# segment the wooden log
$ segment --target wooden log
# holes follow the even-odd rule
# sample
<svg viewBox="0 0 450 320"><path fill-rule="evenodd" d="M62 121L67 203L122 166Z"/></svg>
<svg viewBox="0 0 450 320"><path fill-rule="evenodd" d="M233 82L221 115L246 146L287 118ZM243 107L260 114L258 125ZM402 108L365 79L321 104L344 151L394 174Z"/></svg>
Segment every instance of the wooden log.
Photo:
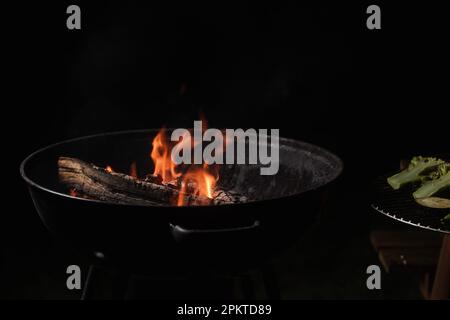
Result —
<svg viewBox="0 0 450 320"><path fill-rule="evenodd" d="M79 185L78 182L71 183L71 195L74 196L86 199L98 200L123 204L144 205L160 206L163 204L156 202L131 196L132 195L126 195L116 192L111 191L104 186L96 182L89 178L84 178L83 185Z"/></svg>
<svg viewBox="0 0 450 320"><path fill-rule="evenodd" d="M228 191L222 190L218 189L220 190L216 190L213 194L213 198L212 202L215 204L228 203L243 203L248 202L248 198L247 197L232 191Z"/></svg>
<svg viewBox="0 0 450 320"><path fill-rule="evenodd" d="M74 158L60 157L58 161L58 167L59 181L69 188L74 188L89 197L96 199L121 203L152 205L158 204L161 205L173 203L181 195L184 199L183 203L186 205L204 205L240 202L246 201L245 197L229 194L223 191L216 191L217 197L210 199L206 197L181 192L173 187L153 182L158 180L153 178L140 179L121 173L114 172Z"/></svg>

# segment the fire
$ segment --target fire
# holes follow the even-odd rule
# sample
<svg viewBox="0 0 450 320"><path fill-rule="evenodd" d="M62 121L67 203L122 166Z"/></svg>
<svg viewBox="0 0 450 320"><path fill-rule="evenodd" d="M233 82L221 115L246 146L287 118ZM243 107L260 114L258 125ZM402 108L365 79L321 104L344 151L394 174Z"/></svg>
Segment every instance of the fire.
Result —
<svg viewBox="0 0 450 320"><path fill-rule="evenodd" d="M111 166L107 165L109 166L106 166L106 170L109 174L110 173L114 172Z"/></svg>
<svg viewBox="0 0 450 320"><path fill-rule="evenodd" d="M171 159L170 153L171 149L166 136L165 130L162 128L152 142L152 146L151 157L154 163L154 170L153 174L162 177L163 183L167 183L174 180L182 174L176 172L176 166Z"/></svg>
<svg viewBox="0 0 450 320"><path fill-rule="evenodd" d="M214 167L209 167L205 162L201 165L192 165L183 171L185 172L179 172L177 166L171 159L171 151L173 146L168 141L165 130L162 128L152 142L152 148L151 155L154 165L154 170L153 174L161 177L164 184L180 180L181 189L178 198L174 202L177 206L181 206L185 205L184 201L184 197L186 193L207 197L212 199L215 187L218 180L218 175ZM178 144L188 143L189 140L183 138ZM191 143L191 148L193 148L195 144Z"/></svg>
<svg viewBox="0 0 450 320"><path fill-rule="evenodd" d="M213 192L216 185L217 178L209 172L204 166L200 168L196 168L190 169L182 176L181 189L180 195L177 200L177 206L181 206L185 205L184 200L183 194L187 192L197 195L207 197L211 199L213 198Z"/></svg>

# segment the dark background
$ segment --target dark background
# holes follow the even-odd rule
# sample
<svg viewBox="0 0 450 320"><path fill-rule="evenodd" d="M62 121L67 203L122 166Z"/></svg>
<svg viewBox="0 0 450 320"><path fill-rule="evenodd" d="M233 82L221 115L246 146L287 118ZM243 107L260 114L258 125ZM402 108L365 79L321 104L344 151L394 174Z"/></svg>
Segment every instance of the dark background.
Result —
<svg viewBox="0 0 450 320"><path fill-rule="evenodd" d="M41 147L64 139L95 133L140 128L189 127L202 111L213 128L279 128L281 135L319 144L338 154L345 161L345 172L327 210L328 217L311 236L307 245L299 243L279 269L285 287L284 298L398 298L416 296L406 280L391 279L384 292L370 293L365 288L365 266L378 262L368 242L369 231L377 223L395 224L390 221L377 221L366 200L365 187L373 177L398 167L398 160L412 155L448 152L449 109L446 93L448 85L448 32L443 8L436 4L403 2L305 3L296 1L285 4L206 2L163 3L122 1L73 2L82 9L82 30L66 29L66 8L70 3L62 1L56 4L22 4L8 10L7 59L10 100L3 105L4 175L8 181L2 213L2 260L0 296L7 298L43 298L76 297L77 293L65 292L65 265L80 258L69 249L61 247L49 236L38 217L19 174L19 163L30 153ZM379 4L382 12L382 30L366 29L366 9L369 4Z"/></svg>

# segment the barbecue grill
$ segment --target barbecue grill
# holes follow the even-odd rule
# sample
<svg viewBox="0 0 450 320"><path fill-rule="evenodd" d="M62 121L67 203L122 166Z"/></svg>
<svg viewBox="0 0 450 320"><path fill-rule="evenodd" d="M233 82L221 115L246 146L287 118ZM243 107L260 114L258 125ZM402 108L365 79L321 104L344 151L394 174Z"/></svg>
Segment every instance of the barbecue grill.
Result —
<svg viewBox="0 0 450 320"><path fill-rule="evenodd" d="M416 203L412 194L417 186L411 184L404 186L397 190L393 190L391 186L387 183L387 178L393 175L393 173L379 177L373 182L373 194L372 207L379 212L395 220L417 227L437 232L444 233L439 260L436 269L431 292L427 292L427 298L436 299L446 299L448 296L449 271L450 259L449 255L450 239L450 221L443 218L450 213L450 209L441 209L424 207ZM448 161L448 156L438 156Z"/></svg>
<svg viewBox="0 0 450 320"><path fill-rule="evenodd" d="M66 141L49 146L35 152L25 159L21 165L21 173L27 184L37 211L48 229L61 238L91 251L105 252L110 256L148 256L154 262L160 258L177 260L187 264L192 263L212 264L216 261L245 265L246 261L254 261L263 259L299 237L309 227L317 220L318 208L324 189L340 175L343 167L341 160L332 153L314 145L290 139L280 138L280 168L278 174L273 176L260 176L259 165L223 165L220 170L219 187L238 192L253 199L247 203L201 206L144 206L112 203L70 196L58 181L57 161L60 156L76 157L102 166L111 165L117 171L127 171L131 162L135 162L139 172L149 172L152 165L149 155L151 138L155 136L158 130L141 130L96 135Z"/></svg>

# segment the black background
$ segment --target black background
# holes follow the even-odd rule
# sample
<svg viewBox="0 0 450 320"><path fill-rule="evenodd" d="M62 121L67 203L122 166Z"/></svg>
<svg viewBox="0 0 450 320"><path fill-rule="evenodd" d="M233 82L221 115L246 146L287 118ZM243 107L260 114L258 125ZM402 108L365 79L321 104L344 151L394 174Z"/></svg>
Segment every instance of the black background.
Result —
<svg viewBox="0 0 450 320"><path fill-rule="evenodd" d="M281 135L319 144L338 154L345 161L345 172L329 214L331 223L319 232L321 239L316 245L319 252L333 239L337 229L342 229L340 246L351 243L358 237L367 240L372 213L365 200L364 188L372 178L398 166L398 160L412 155L448 152L449 111L448 100L448 35L444 9L436 3L389 2L307 3L302 2L278 3L184 2L180 4L165 2L76 2L82 9L82 30L67 30L66 23L68 1L56 3L38 3L18 5L7 11L7 72L8 91L3 104L3 167L8 184L3 194L2 227L4 262L1 276L5 281L4 297L46 297L39 271L28 275L30 263L51 279L51 273L43 262L55 256L54 243L41 224L19 174L19 163L32 151L60 140L95 133L139 128L190 127L200 112L204 113L212 128L279 128ZM378 4L382 11L382 30L366 29L366 9L369 4ZM359 289L344 293L332 289L337 283L324 284L329 294L312 294L313 297L358 297ZM345 259L363 264L372 258L361 251L341 253ZM354 269L340 274L351 277Z"/></svg>

